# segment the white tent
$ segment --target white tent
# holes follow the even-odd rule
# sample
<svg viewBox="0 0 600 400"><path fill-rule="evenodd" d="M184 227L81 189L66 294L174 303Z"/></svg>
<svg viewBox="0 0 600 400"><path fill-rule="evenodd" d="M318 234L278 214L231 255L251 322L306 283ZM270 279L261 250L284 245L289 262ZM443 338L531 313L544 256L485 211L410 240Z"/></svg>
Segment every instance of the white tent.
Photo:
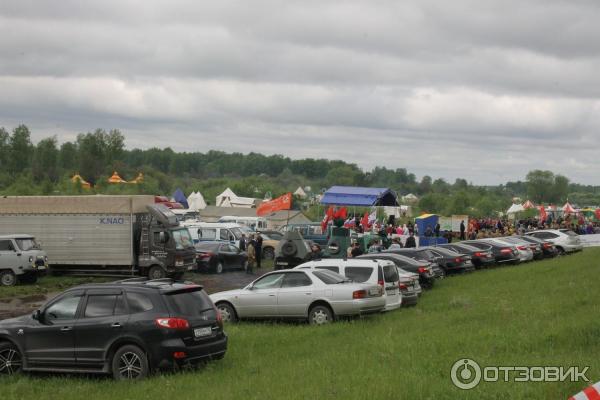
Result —
<svg viewBox="0 0 600 400"><path fill-rule="evenodd" d="M230 199L233 198L237 197L233 191L229 188L226 189L226 190L216 197L216 201L215 204L218 208L223 206L227 207L231 207L230 203Z"/></svg>
<svg viewBox="0 0 600 400"><path fill-rule="evenodd" d="M204 198L200 192L192 192L187 199L188 201L189 209L197 211L206 208L207 205Z"/></svg>
<svg viewBox="0 0 600 400"><path fill-rule="evenodd" d="M510 208L507 210L507 214L514 214L518 212L521 212L525 210L523 206L520 204L512 204Z"/></svg>
<svg viewBox="0 0 600 400"><path fill-rule="evenodd" d="M255 207L257 202L255 198L242 197L238 197L229 187L224 192L217 196L216 197L216 207L235 207L250 208Z"/></svg>
<svg viewBox="0 0 600 400"><path fill-rule="evenodd" d="M299 186L293 194L301 198L306 198L307 196L307 195L303 188Z"/></svg>

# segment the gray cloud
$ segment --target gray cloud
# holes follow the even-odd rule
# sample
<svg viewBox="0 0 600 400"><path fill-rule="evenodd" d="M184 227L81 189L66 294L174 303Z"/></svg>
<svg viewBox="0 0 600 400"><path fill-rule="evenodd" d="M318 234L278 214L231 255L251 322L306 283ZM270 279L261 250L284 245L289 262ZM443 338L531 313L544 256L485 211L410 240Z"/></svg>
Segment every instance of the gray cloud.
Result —
<svg viewBox="0 0 600 400"><path fill-rule="evenodd" d="M598 184L596 150L600 143L600 83L597 75L600 65L600 24L600 5L593 1L432 1L319 1L289 2L270 1L172 2L124 1L83 2L72 0L49 3L10 0L0 3L0 126L10 127L23 122L32 128L35 139L56 133L60 140L71 140L77 133L98 127L119 128L126 134L128 147L170 146L178 150L254 151L300 157L342 158L368 169L378 164L449 179L464 177L476 183L496 183L523 178L533 168L552 169L583 183Z"/></svg>

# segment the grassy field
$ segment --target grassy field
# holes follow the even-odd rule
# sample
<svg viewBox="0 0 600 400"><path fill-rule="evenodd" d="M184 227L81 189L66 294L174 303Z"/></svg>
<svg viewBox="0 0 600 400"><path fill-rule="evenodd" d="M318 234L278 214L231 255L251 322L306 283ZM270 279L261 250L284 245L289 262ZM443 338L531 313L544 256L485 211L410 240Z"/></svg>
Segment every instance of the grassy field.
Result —
<svg viewBox="0 0 600 400"><path fill-rule="evenodd" d="M587 376L593 383L600 380L600 296L598 276L600 249L590 249L576 255L522 265L499 268L446 279L422 297L419 306L369 318L319 327L288 323L245 323L227 327L230 345L226 358L195 371L155 376L140 383L115 383L105 378L59 376L55 377L26 376L1 379L2 399L120 399L180 398L219 399L464 399L565 399L588 385L584 382L547 383L483 382L473 390L463 391L453 386L450 379L450 368L457 359L471 358L483 365L511 365L590 366Z"/></svg>

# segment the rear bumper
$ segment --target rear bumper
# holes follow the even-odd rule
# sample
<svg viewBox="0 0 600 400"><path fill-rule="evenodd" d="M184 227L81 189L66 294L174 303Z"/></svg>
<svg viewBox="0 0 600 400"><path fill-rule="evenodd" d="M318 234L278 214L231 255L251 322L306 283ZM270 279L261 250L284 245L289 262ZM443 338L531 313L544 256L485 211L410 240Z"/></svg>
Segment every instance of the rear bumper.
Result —
<svg viewBox="0 0 600 400"><path fill-rule="evenodd" d="M344 301L331 304L334 314L341 316L362 315L381 312L385 308L386 304L385 297L376 297L364 299L359 299L348 301Z"/></svg>
<svg viewBox="0 0 600 400"><path fill-rule="evenodd" d="M418 303L418 299L419 297L417 293L417 292L412 291L414 292L410 292L402 293L402 307L415 305Z"/></svg>
<svg viewBox="0 0 600 400"><path fill-rule="evenodd" d="M184 342L180 339L169 339L164 341L158 346L153 349L152 363L154 368L172 368L176 366L181 366L187 364L194 364L203 361L215 359L221 359L225 354L227 349L228 339L227 335L223 332L211 340L194 346L186 346ZM186 356L180 359L175 359L172 355L176 352L184 352Z"/></svg>

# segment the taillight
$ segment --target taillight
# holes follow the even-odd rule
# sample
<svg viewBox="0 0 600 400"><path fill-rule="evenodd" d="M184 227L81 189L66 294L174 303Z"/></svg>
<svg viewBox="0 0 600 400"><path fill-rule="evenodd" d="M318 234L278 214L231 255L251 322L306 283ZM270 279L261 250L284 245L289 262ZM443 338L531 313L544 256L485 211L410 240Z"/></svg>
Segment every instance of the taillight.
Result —
<svg viewBox="0 0 600 400"><path fill-rule="evenodd" d="M219 310L216 310L216 321L218 326L222 329L223 329L223 323L222 316Z"/></svg>
<svg viewBox="0 0 600 400"><path fill-rule="evenodd" d="M173 358L178 359L182 359L186 357L186 353L181 351L178 351L173 353Z"/></svg>
<svg viewBox="0 0 600 400"><path fill-rule="evenodd" d="M474 256L478 257L482 257L485 255L481 252L476 252L475 251Z"/></svg>
<svg viewBox="0 0 600 400"><path fill-rule="evenodd" d="M463 260L462 258L458 257L453 260L457 263L461 263Z"/></svg>
<svg viewBox="0 0 600 400"><path fill-rule="evenodd" d="M407 286L404 284L399 282L399 289L403 290L407 290Z"/></svg>
<svg viewBox="0 0 600 400"><path fill-rule="evenodd" d="M547 249L552 247L552 244L550 243L543 243L543 247Z"/></svg>
<svg viewBox="0 0 600 400"><path fill-rule="evenodd" d="M500 250L500 252L506 254L510 254L512 253L512 249L508 248L504 248Z"/></svg>
<svg viewBox="0 0 600 400"><path fill-rule="evenodd" d="M158 327L170 329L176 329L178 330L189 329L190 326L189 323L186 319L178 318L159 318L154 321Z"/></svg>
<svg viewBox="0 0 600 400"><path fill-rule="evenodd" d="M366 297L367 295L367 291L365 290L358 290L353 292L352 297L354 299L361 299Z"/></svg>
<svg viewBox="0 0 600 400"><path fill-rule="evenodd" d="M379 279L381 280L378 280L377 284L383 287L385 286L384 280L383 279Z"/></svg>
<svg viewBox="0 0 600 400"><path fill-rule="evenodd" d="M427 272L427 268L425 267L418 267L418 270L416 270L420 273L425 273Z"/></svg>
<svg viewBox="0 0 600 400"><path fill-rule="evenodd" d="M522 251L527 250L527 247L522 245L521 246L517 246L517 250L518 249Z"/></svg>

